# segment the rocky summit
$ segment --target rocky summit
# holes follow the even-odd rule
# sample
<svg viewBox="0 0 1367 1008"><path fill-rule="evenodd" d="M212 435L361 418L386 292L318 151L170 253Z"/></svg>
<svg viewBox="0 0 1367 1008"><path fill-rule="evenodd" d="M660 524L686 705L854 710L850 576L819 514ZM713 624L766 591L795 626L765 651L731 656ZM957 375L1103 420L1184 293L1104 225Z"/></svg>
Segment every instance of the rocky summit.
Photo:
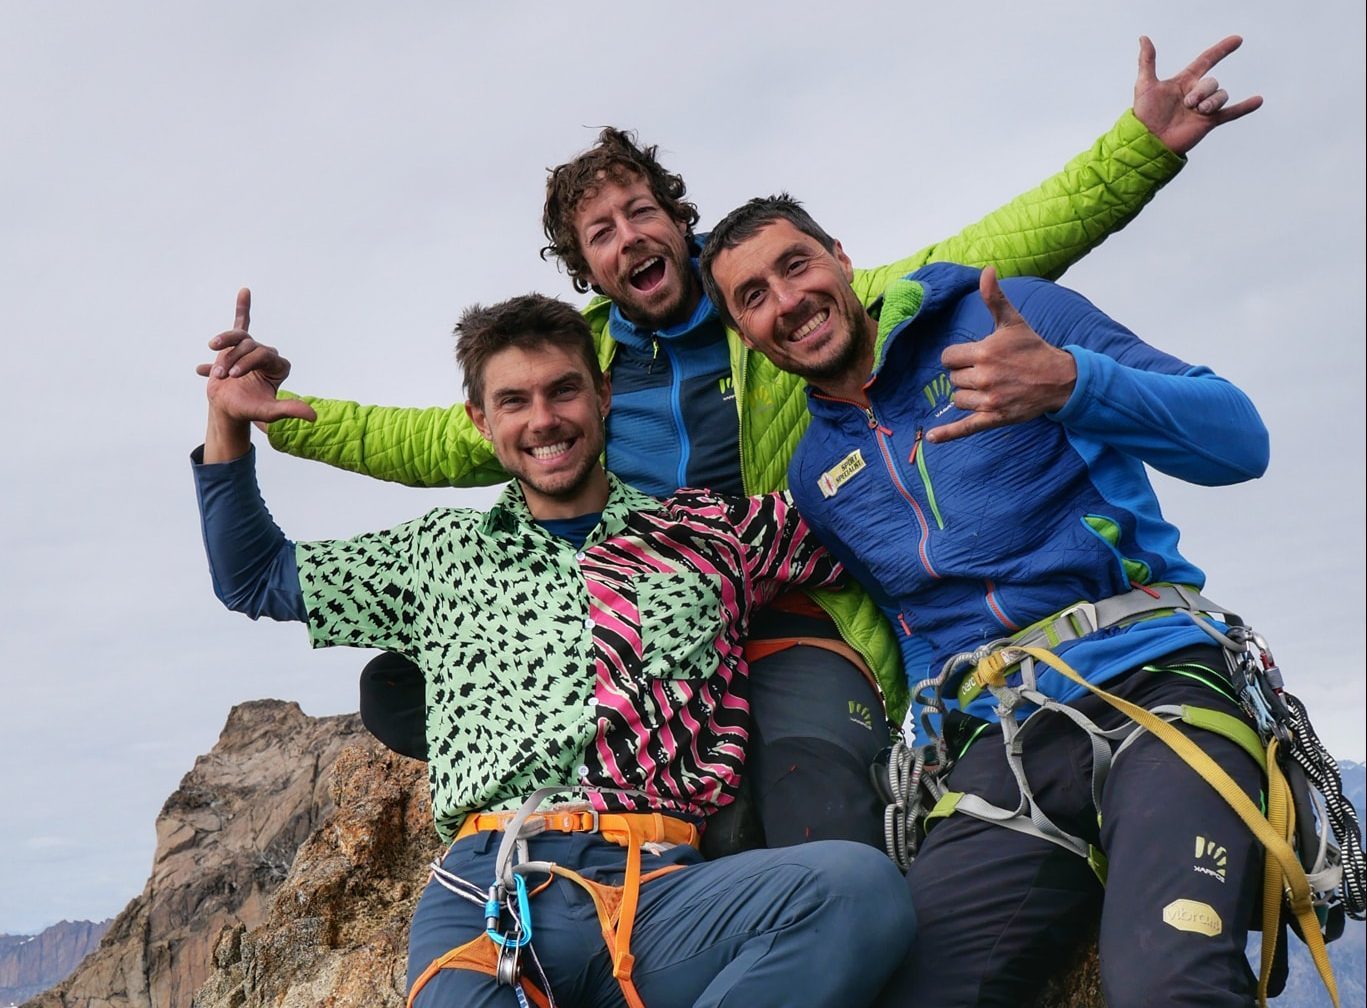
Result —
<svg viewBox="0 0 1367 1008"><path fill-rule="evenodd" d="M265 919L269 899L285 878L300 845L334 809L329 784L333 764L346 745L369 739L357 715L310 718L294 703L263 699L234 707L214 748L199 759L161 809L156 824L157 843L151 875L143 891L116 917L99 946L66 981L28 1002L24 1008L185 1008L209 975L219 934L229 925L254 927Z"/></svg>

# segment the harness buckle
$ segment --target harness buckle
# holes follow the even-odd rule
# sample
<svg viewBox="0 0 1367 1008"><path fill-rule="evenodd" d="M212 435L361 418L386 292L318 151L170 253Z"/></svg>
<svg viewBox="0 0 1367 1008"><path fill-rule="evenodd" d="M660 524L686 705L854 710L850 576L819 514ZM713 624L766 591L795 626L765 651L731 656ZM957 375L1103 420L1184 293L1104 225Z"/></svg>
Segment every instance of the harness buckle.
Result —
<svg viewBox="0 0 1367 1008"><path fill-rule="evenodd" d="M1050 622L1050 627L1057 635L1060 643L1075 639L1079 639L1097 631L1100 627L1095 604L1089 601L1080 601L1059 612ZM1065 629L1072 636L1066 636L1061 631Z"/></svg>

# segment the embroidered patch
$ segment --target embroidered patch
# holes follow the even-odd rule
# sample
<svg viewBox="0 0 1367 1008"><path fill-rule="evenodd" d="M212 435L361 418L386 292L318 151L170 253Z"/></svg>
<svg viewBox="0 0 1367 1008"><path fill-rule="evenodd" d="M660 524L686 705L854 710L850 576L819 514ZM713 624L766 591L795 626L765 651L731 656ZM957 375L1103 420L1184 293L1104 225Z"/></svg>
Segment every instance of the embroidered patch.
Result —
<svg viewBox="0 0 1367 1008"><path fill-rule="evenodd" d="M1212 937L1220 935L1224 926L1218 913L1206 903L1185 899L1178 899L1164 907L1162 914L1165 923L1178 930L1206 935Z"/></svg>
<svg viewBox="0 0 1367 1008"><path fill-rule="evenodd" d="M832 468L823 473L818 480L818 486L824 498L830 498L836 495L838 489L866 467L860 449L855 449Z"/></svg>

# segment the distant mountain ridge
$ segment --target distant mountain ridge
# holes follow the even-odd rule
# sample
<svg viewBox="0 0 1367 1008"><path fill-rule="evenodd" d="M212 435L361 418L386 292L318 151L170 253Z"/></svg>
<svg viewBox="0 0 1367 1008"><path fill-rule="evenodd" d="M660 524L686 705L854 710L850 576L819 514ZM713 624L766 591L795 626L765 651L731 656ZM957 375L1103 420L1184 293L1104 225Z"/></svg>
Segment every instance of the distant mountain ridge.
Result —
<svg viewBox="0 0 1367 1008"><path fill-rule="evenodd" d="M0 935L0 1006L18 1004L65 979L96 946L112 922L112 918L101 922L63 920L34 936Z"/></svg>

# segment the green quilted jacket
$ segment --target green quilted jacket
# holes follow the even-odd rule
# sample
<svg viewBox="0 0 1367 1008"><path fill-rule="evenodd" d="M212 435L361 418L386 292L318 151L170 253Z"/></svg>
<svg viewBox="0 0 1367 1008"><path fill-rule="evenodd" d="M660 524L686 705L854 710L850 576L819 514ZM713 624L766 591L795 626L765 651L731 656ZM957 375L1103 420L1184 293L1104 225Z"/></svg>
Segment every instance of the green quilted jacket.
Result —
<svg viewBox="0 0 1367 1008"><path fill-rule="evenodd" d="M1128 111L1114 127L1052 177L949 239L879 268L854 270L853 287L866 306L878 300L888 283L931 261L953 261L975 266L994 264L1002 276L1035 275L1053 279L1111 234L1125 226L1185 162L1169 150ZM278 450L377 478L415 486L481 486L508 479L460 404L423 409L375 406L304 396L317 412L317 422L282 420L269 425L269 441ZM741 466L746 492L759 493L785 488L788 461L809 420L801 379L778 370L760 354L746 350L733 331L728 333L740 426ZM841 591L813 592L813 598L831 614L844 638L864 655L882 685L890 719L900 721L907 704L907 686L892 632L869 597L852 585ZM616 345L608 333L609 301L597 297L585 309L605 372L611 364Z"/></svg>

